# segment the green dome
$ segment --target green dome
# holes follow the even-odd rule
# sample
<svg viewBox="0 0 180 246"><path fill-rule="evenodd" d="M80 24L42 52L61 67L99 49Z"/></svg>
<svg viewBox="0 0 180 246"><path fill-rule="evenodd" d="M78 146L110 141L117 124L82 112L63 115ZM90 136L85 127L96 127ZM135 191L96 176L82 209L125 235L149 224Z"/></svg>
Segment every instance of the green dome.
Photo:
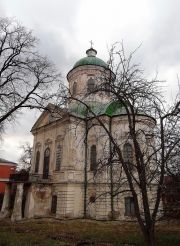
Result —
<svg viewBox="0 0 180 246"><path fill-rule="evenodd" d="M106 115L110 117L120 115L126 115L127 113L125 108L120 102L114 101L112 102L107 103L109 104L104 104L97 102L90 102L86 104L91 108L91 109L93 113L97 116L104 115ZM93 114L90 112L88 112L87 107L83 104L79 102L77 103L75 103L70 109L69 107L69 112L72 114L82 118L91 117L93 117Z"/></svg>
<svg viewBox="0 0 180 246"><path fill-rule="evenodd" d="M74 66L73 65L73 69L80 66L87 65L93 65L100 66L106 68L108 68L108 64L104 62L104 61L97 57L96 58L97 51L95 49L91 48L86 51L87 57L85 57L76 62Z"/></svg>
<svg viewBox="0 0 180 246"><path fill-rule="evenodd" d="M86 65L93 65L100 66L106 68L108 68L108 64L104 62L104 61L97 57L90 56L86 56L88 57L85 57L76 62L74 66L72 67L75 68L79 66Z"/></svg>
<svg viewBox="0 0 180 246"><path fill-rule="evenodd" d="M112 101L106 104L103 104L99 102L87 102L87 104L91 110L93 112L89 112L89 111L85 105L80 102L78 102L73 105L69 108L69 113L75 116L82 118L90 117L90 118L94 116L94 113L96 116L105 115L110 117L117 116L127 115L127 111L126 109L121 102L116 101ZM143 116L150 117L154 119L152 116L146 114L142 111L137 111L136 114L140 116L140 115Z"/></svg>

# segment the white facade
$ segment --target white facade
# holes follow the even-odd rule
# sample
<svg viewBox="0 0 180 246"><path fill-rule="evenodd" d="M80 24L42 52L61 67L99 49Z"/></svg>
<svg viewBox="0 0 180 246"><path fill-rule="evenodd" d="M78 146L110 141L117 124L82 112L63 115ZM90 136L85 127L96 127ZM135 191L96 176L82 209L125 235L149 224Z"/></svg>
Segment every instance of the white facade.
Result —
<svg viewBox="0 0 180 246"><path fill-rule="evenodd" d="M127 182L124 182L125 176L119 163L115 163L111 170L111 165L107 163L110 153L110 142L106 133L102 128L96 124L97 120L93 117L86 124L85 117L78 117L83 115L84 107L80 107L78 103L74 100L69 100L69 111L67 112L63 109L58 109L61 115L60 119L53 119L48 111L43 112L33 127L32 132L34 138L32 164L29 181L26 190L26 198L24 212L24 217L41 217L53 216L59 218L82 218L84 216L97 219L110 219L112 214L112 202L115 219L132 219L133 215L133 202L131 193L128 189ZM109 127L110 122L110 118L101 108L111 105L111 99L109 95L100 93L92 94L87 96L88 84L97 86L100 81L108 76L114 76L110 70L103 66L95 64L81 64L71 70L67 75L70 91L74 97L96 106L96 113L100 115L103 111L101 118L106 126ZM131 144L131 139L128 139L128 121L127 117L122 108L122 113L111 117L111 128L112 134L118 143L123 148L125 144ZM139 115L140 122L138 127L143 128L151 133L155 123L151 117ZM111 194L112 190L112 181L114 190L120 191L126 189L126 193L117 192L112 201ZM90 48L89 56L96 57ZM91 124L91 129L87 129ZM54 107L50 104L49 107Z"/></svg>

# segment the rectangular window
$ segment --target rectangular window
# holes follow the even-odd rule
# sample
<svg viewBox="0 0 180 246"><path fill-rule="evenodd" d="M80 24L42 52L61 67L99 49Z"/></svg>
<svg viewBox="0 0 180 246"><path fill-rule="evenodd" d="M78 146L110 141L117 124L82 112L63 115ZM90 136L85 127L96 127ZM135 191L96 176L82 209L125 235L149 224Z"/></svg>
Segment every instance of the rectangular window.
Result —
<svg viewBox="0 0 180 246"><path fill-rule="evenodd" d="M92 171L96 172L97 166L97 156L96 145L92 145L90 149L90 171Z"/></svg>
<svg viewBox="0 0 180 246"><path fill-rule="evenodd" d="M134 202L134 198L132 197L125 197L125 216L134 216L135 215Z"/></svg>

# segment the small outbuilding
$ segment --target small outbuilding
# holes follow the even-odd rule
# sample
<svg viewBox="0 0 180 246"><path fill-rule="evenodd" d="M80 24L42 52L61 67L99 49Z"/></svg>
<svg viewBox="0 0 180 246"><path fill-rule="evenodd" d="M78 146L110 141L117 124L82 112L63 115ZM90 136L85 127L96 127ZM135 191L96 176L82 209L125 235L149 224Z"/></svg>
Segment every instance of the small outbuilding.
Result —
<svg viewBox="0 0 180 246"><path fill-rule="evenodd" d="M3 195L4 197L5 186L6 182L10 181L9 180L10 175L15 173L16 169L17 163L10 161L0 158L0 209L2 205Z"/></svg>

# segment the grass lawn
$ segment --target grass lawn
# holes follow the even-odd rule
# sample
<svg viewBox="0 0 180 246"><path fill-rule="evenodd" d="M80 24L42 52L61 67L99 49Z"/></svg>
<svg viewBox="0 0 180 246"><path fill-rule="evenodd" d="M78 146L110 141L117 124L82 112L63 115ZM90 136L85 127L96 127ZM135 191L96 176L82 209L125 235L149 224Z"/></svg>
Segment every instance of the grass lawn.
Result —
<svg viewBox="0 0 180 246"><path fill-rule="evenodd" d="M70 220L62 221L64 220L44 219L35 219L33 220L29 220L13 223L8 220L0 221L0 246L12 246L37 245L48 246L63 245L61 246L70 245L76 245L81 242L87 242L87 244L80 244L83 245L99 245L103 246L122 245L144 245L142 236L139 227L136 223L132 222L105 222L86 220ZM161 246L180 246L180 221L171 221L169 222L162 222L157 225L156 229L157 245Z"/></svg>

